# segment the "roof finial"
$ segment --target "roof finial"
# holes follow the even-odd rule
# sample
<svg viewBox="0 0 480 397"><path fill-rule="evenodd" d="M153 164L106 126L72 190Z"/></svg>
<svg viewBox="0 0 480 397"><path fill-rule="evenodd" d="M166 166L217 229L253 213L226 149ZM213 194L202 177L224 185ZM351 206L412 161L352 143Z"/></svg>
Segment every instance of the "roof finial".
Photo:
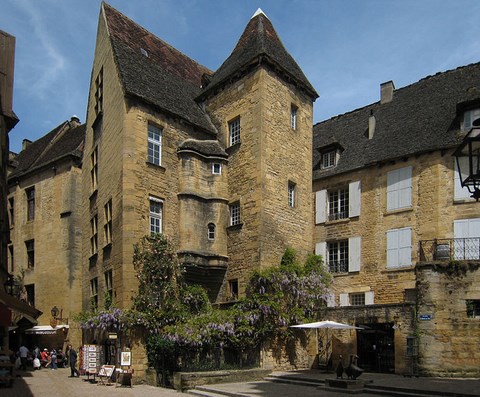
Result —
<svg viewBox="0 0 480 397"><path fill-rule="evenodd" d="M256 16L261 14L268 18L261 8L258 8L257 10L251 18L252 19L256 17Z"/></svg>

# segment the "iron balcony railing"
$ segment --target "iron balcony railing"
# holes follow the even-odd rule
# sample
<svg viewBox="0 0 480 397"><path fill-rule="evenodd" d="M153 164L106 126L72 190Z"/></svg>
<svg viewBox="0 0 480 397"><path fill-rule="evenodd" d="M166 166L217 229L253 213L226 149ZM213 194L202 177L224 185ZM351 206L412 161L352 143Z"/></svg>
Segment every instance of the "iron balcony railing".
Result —
<svg viewBox="0 0 480 397"><path fill-rule="evenodd" d="M331 273L344 273L348 272L348 261L344 260L342 261L329 261L328 263L329 269Z"/></svg>
<svg viewBox="0 0 480 397"><path fill-rule="evenodd" d="M439 239L429 240L424 240L420 241L420 261L439 261L462 260L480 260L480 237L476 237L472 238Z"/></svg>

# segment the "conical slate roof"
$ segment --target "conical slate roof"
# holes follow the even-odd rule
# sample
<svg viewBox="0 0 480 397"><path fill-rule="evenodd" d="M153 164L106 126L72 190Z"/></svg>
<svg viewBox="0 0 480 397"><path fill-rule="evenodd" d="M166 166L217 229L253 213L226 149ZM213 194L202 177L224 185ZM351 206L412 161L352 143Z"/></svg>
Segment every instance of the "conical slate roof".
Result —
<svg viewBox="0 0 480 397"><path fill-rule="evenodd" d="M281 41L268 17L259 9L254 15L246 27L236 46L231 54L214 74L200 97L204 97L216 87L225 83L233 76L248 70L248 68L257 63L265 62L273 66L277 72L281 74L284 79L296 85L303 90L314 99L318 97L317 93L293 58L287 51Z"/></svg>

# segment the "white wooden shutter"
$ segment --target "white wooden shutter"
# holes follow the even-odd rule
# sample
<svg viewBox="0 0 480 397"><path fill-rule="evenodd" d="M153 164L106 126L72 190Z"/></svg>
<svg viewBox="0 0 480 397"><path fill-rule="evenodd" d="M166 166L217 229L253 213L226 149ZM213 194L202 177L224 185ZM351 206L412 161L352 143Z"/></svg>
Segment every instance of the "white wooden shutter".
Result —
<svg viewBox="0 0 480 397"><path fill-rule="evenodd" d="M404 208L411 207L412 203L412 167L411 166L399 169L399 200L398 202L399 208Z"/></svg>
<svg viewBox="0 0 480 397"><path fill-rule="evenodd" d="M359 181L354 181L349 184L349 217L353 217L360 216L361 206L361 182Z"/></svg>
<svg viewBox="0 0 480 397"><path fill-rule="evenodd" d="M349 294L347 293L345 294L341 294L339 295L340 301L340 306L349 306Z"/></svg>
<svg viewBox="0 0 480 397"><path fill-rule="evenodd" d="M316 192L316 198L315 202L316 208L316 224L323 223L325 223L326 219L326 195L327 191L325 190L321 190Z"/></svg>
<svg viewBox="0 0 480 397"><path fill-rule="evenodd" d="M373 305L374 303L374 292L372 291L367 291L369 292L365 292L365 305Z"/></svg>
<svg viewBox="0 0 480 397"><path fill-rule="evenodd" d="M398 266L411 266L412 241L411 228L405 228L399 229L398 238L399 236L399 241Z"/></svg>
<svg viewBox="0 0 480 397"><path fill-rule="evenodd" d="M326 242L320 242L315 244L315 254L318 255L322 256L325 266L327 262L326 257Z"/></svg>
<svg viewBox="0 0 480 397"><path fill-rule="evenodd" d="M391 230L387 231L386 235L387 239L387 267L397 267L398 265L398 230L394 229L396 230Z"/></svg>
<svg viewBox="0 0 480 397"><path fill-rule="evenodd" d="M361 257L361 237L350 237L349 240L349 258L348 267L349 265L348 272L356 272L360 271Z"/></svg>
<svg viewBox="0 0 480 397"><path fill-rule="evenodd" d="M471 194L468 190L468 188L467 187L463 188L462 189L457 163L455 159L454 160L454 199L466 199L470 198ZM468 169L468 159L463 157L459 159L461 163L461 168L465 170ZM462 174L462 178L468 177L467 176L467 174Z"/></svg>
<svg viewBox="0 0 480 397"><path fill-rule="evenodd" d="M327 307L335 307L335 294L333 293L329 293L331 294L326 295L326 301Z"/></svg>
<svg viewBox="0 0 480 397"><path fill-rule="evenodd" d="M454 259L458 260L471 259L480 259L479 256L478 239L480 236L480 218L474 218L468 219L454 221L454 237L456 239L454 246ZM469 238L473 238L470 241Z"/></svg>
<svg viewBox="0 0 480 397"><path fill-rule="evenodd" d="M398 174L397 170L393 170L395 171L388 172L387 175L387 210L393 210L397 208L398 208L398 199L397 190L398 178Z"/></svg>

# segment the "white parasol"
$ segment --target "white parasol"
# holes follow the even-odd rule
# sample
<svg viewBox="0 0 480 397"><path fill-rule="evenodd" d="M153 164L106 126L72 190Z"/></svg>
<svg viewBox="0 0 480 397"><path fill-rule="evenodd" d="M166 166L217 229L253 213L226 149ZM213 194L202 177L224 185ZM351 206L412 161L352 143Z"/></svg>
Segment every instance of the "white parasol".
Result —
<svg viewBox="0 0 480 397"><path fill-rule="evenodd" d="M316 329L317 335L317 342L318 340L318 329L326 329L326 339L327 341L325 351L326 358L325 365L328 366L328 345L329 339L328 330L331 329L362 329L362 328L346 324L328 320L323 321L301 324L290 326L292 328L299 328ZM317 352L318 354L318 349Z"/></svg>

